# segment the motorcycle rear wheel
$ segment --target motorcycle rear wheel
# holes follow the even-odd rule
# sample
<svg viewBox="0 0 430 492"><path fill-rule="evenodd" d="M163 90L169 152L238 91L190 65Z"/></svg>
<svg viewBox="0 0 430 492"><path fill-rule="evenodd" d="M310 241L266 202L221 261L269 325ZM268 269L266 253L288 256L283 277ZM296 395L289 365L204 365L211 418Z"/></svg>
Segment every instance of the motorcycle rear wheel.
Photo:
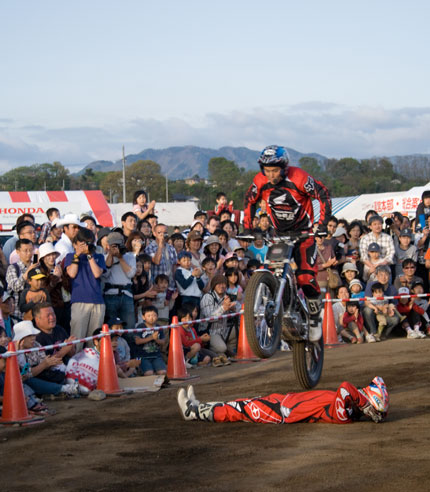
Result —
<svg viewBox="0 0 430 492"><path fill-rule="evenodd" d="M272 312L274 308L276 295L278 287L278 282L271 273L263 271L262 272L256 271L252 276L245 290L244 309L244 316L246 333L249 345L255 355L261 358L269 358L275 353L279 346L281 337L283 309L281 304L277 317L273 316Z"/></svg>

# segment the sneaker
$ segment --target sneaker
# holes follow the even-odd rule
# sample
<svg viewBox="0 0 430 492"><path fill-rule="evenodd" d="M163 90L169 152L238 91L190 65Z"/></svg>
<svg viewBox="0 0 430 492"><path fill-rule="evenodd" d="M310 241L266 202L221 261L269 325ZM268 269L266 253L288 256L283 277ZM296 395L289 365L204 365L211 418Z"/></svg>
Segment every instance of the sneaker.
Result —
<svg viewBox="0 0 430 492"><path fill-rule="evenodd" d="M184 388L180 388L177 393L177 400L182 418L187 421L197 420L197 412L196 414L197 407L189 398L188 400L187 394Z"/></svg>
<svg viewBox="0 0 430 492"><path fill-rule="evenodd" d="M186 360L185 363L186 368L189 369L193 368L194 367L191 363Z"/></svg>
<svg viewBox="0 0 430 492"><path fill-rule="evenodd" d="M223 354L219 356L219 358L223 365L231 365L231 361L230 360L226 355Z"/></svg>
<svg viewBox="0 0 430 492"><path fill-rule="evenodd" d="M381 340L380 334L378 333L374 335L374 338L376 342L380 342Z"/></svg>
<svg viewBox="0 0 430 492"><path fill-rule="evenodd" d="M375 343L376 341L375 337L373 336L375 335L369 334L366 337L366 342L369 343Z"/></svg>
<svg viewBox="0 0 430 492"><path fill-rule="evenodd" d="M417 338L426 338L426 336L423 332L422 333L418 327L415 327L414 330L414 332L418 335Z"/></svg>
<svg viewBox="0 0 430 492"><path fill-rule="evenodd" d="M221 360L220 357L214 357L212 360L212 366L215 367L219 367L224 365Z"/></svg>
<svg viewBox="0 0 430 492"><path fill-rule="evenodd" d="M291 351L289 344L283 340L281 340L281 345L280 350L285 352L286 351Z"/></svg>
<svg viewBox="0 0 430 492"><path fill-rule="evenodd" d="M69 383L62 386L61 388L61 392L70 397L75 397L79 395L79 385L77 381L72 382L74 383Z"/></svg>
<svg viewBox="0 0 430 492"><path fill-rule="evenodd" d="M415 330L410 329L407 334L407 338L410 339L416 339L420 338L419 334L414 331Z"/></svg>

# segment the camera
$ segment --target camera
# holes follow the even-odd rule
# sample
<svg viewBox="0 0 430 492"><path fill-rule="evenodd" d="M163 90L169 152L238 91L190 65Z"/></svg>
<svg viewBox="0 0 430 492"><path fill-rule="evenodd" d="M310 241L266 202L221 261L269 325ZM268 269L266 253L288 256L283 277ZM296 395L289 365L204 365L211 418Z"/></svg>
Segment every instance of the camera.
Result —
<svg viewBox="0 0 430 492"><path fill-rule="evenodd" d="M87 243L88 249L89 254L94 254L96 250L96 246L92 243Z"/></svg>
<svg viewBox="0 0 430 492"><path fill-rule="evenodd" d="M385 219L385 222L386 226L391 226L393 223L393 219L389 217Z"/></svg>

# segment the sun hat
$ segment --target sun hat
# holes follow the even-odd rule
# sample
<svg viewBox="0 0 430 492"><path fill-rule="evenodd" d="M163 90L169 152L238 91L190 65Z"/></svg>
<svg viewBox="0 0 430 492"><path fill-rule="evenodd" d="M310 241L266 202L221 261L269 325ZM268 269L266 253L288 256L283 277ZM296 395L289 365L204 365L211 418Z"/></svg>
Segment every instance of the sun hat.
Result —
<svg viewBox="0 0 430 492"><path fill-rule="evenodd" d="M346 272L347 271L354 271L358 273L359 271L356 266L353 263L349 262L345 262L342 268L342 274Z"/></svg>
<svg viewBox="0 0 430 492"><path fill-rule="evenodd" d="M86 228L86 224L80 221L77 215L72 213L68 214L66 214L63 218L58 221L57 226L58 227L62 227L68 225L77 225L77 226Z"/></svg>
<svg viewBox="0 0 430 492"><path fill-rule="evenodd" d="M221 245L221 243L217 235L211 235L206 239L205 246L207 246L211 244L217 244Z"/></svg>
<svg viewBox="0 0 430 492"><path fill-rule="evenodd" d="M187 237L186 241L187 243L193 240L203 240L202 237L202 235L197 231L190 231L190 232Z"/></svg>
<svg viewBox="0 0 430 492"><path fill-rule="evenodd" d="M34 335L38 335L40 332L40 330L36 329L33 324L31 320L25 320L27 321L22 321L18 323L13 326L14 334L13 342L18 342L22 340L24 338L28 336Z"/></svg>
<svg viewBox="0 0 430 492"><path fill-rule="evenodd" d="M120 245L120 246L124 245L124 237L121 233L117 232L110 232L107 237L107 241L109 246L116 245Z"/></svg>
<svg viewBox="0 0 430 492"><path fill-rule="evenodd" d="M107 236L111 233L111 229L108 227L104 227L98 231L97 236L97 244L100 245L101 243L101 239L102 239Z"/></svg>
<svg viewBox="0 0 430 492"><path fill-rule="evenodd" d="M229 260L230 259L238 259L238 258L237 254L233 252L228 252L230 253L227 253L224 259L224 262Z"/></svg>
<svg viewBox="0 0 430 492"><path fill-rule="evenodd" d="M55 248L53 244L49 242L45 243L44 243L39 246L39 260L40 260L46 256L54 253L58 256L60 256L59 252L55 250Z"/></svg>
<svg viewBox="0 0 430 492"><path fill-rule="evenodd" d="M347 231L342 227L338 227L334 233L333 236L334 238L339 237L342 235L348 236L347 235Z"/></svg>
<svg viewBox="0 0 430 492"><path fill-rule="evenodd" d="M349 287L350 287L354 285L360 285L358 286L362 287L362 285L359 279L354 279L349 282Z"/></svg>

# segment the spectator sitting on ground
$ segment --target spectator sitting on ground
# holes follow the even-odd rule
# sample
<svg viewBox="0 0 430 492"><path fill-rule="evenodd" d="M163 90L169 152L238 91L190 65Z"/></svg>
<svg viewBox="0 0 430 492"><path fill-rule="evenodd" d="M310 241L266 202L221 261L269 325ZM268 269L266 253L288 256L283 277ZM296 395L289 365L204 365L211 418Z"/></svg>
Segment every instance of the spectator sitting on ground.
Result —
<svg viewBox="0 0 430 492"><path fill-rule="evenodd" d="M163 330L157 330L158 310L153 306L148 306L142 309L142 316L143 322L138 324L135 328L146 328L142 332L140 336L134 335L134 351L136 356L141 358L141 368L144 376L154 375L152 374L163 375L167 373L167 369L160 350L164 347L166 340Z"/></svg>
<svg viewBox="0 0 430 492"><path fill-rule="evenodd" d="M13 315L15 306L13 293L8 291L4 291L1 300L0 307L6 336L11 340L14 337L13 326L20 320Z"/></svg>
<svg viewBox="0 0 430 492"><path fill-rule="evenodd" d="M372 285L378 282L383 285L383 296L397 296L397 289L390 283L390 268L386 265L379 265L376 269L376 281L369 281L366 286L365 291L366 297L372 297ZM367 341L371 342L376 341L375 336L377 333L377 319L374 310L368 306L363 307L363 316L366 329L369 334ZM399 317L397 313L394 313L394 317L390 315L386 316L387 325L386 332L386 337L390 333L395 326L399 323ZM396 301L392 302L395 306Z"/></svg>
<svg viewBox="0 0 430 492"><path fill-rule="evenodd" d="M211 291L203 296L200 304L201 314L201 318L216 317L224 314L236 312L240 311L240 306L238 302L234 302L226 295L227 285L227 278L219 274L214 276L211 282ZM209 333L211 337L210 342L210 349L215 352L220 356L226 355L227 352L231 355L235 352L237 343L237 333L228 324L225 318L208 323L202 323L198 330L200 334L205 333Z"/></svg>
<svg viewBox="0 0 430 492"><path fill-rule="evenodd" d="M118 333L116 344L115 353L115 360L116 364L120 367L126 377L128 377L135 373L135 369L137 369L140 365L140 360L135 359L131 359L131 354L130 347L126 339ZM109 330L123 330L125 327L125 322L118 318L111 318L108 322Z"/></svg>
<svg viewBox="0 0 430 492"><path fill-rule="evenodd" d="M401 287L407 287L409 290L414 282L424 282L420 277L415 275L416 271L416 264L414 260L409 258L407 258L402 261L402 272L395 278L394 282L394 286L397 290Z"/></svg>
<svg viewBox="0 0 430 492"><path fill-rule="evenodd" d="M151 257L152 261L152 265L151 270L153 279L160 274L164 274L168 276L169 280L169 287L173 290L176 288L174 278L174 273L177 262L177 256L175 248L167 243L167 226L163 224L157 224L154 230L155 240L150 243L145 249L145 253Z"/></svg>
<svg viewBox="0 0 430 492"><path fill-rule="evenodd" d="M185 357L185 361L188 368L195 366L193 365L204 366L210 364L211 360L220 361L216 354L203 346L210 341L210 334L205 333L200 336L198 336L192 323L193 319L190 310L185 306L178 308L178 318L179 322L188 323L179 327L180 334Z"/></svg>
<svg viewBox="0 0 430 492"><path fill-rule="evenodd" d="M360 238L360 253L361 261L370 268L372 267L371 263L368 259L368 249L371 243L375 242L380 246L381 252L381 265L392 265L395 251L393 240L390 235L382 232L382 227L383 219L378 215L374 215L369 218L369 226L372 231Z"/></svg>
<svg viewBox="0 0 430 492"><path fill-rule="evenodd" d="M133 212L140 221L146 219L149 214L153 214L156 206L156 201L154 200L148 203L148 197L146 191L142 190L138 190L134 192L133 199Z"/></svg>
<svg viewBox="0 0 430 492"><path fill-rule="evenodd" d="M33 244L33 254L36 254L38 251L36 246L35 246L37 238L34 224L27 221L25 221L20 223L17 227L17 233L19 239L29 239ZM9 264L17 263L19 259L19 255L16 249L9 255Z"/></svg>
<svg viewBox="0 0 430 492"><path fill-rule="evenodd" d="M33 253L33 244L31 240L27 239L19 239L16 243L16 249L20 258L15 264L9 265L6 275L6 279L8 287L13 293L15 306L13 315L20 321L22 318L22 314L19 307L20 294L26 286L27 277L28 271L37 266L37 263L32 263Z"/></svg>
<svg viewBox="0 0 430 492"><path fill-rule="evenodd" d="M43 224L42 227L39 237L39 244L42 244L46 242L50 234L53 220L60 218L60 213L58 209L53 207L47 210L46 213L48 220L48 221Z"/></svg>
<svg viewBox="0 0 430 492"><path fill-rule="evenodd" d="M64 264L68 275L71 280L71 335L79 339L92 335L95 330L102 325L105 313L105 306L101 286L101 277L106 269L105 262L103 255L97 253L93 253L94 248L94 234L89 230L81 228L73 240L74 252L66 255ZM77 351L81 350L82 344L77 345Z"/></svg>
<svg viewBox="0 0 430 492"><path fill-rule="evenodd" d="M19 366L21 370L22 379L27 385L31 387L36 394L40 395L49 394L58 395L61 393L71 396L76 396L78 393L78 385L74 383L66 384L65 379L65 367L60 358L55 356L47 356L43 350L32 352L22 353L17 356ZM15 334L13 341L15 342L17 350L24 350L42 346L36 342L36 337L39 333L39 330L35 328L30 320L26 320L16 324L14 328Z"/></svg>
<svg viewBox="0 0 430 492"><path fill-rule="evenodd" d="M182 303L187 303L199 307L202 295L202 291L204 287L204 281L201 279L203 272L201 268L193 266L191 253L187 251L181 251L178 256L179 267L175 270L175 281Z"/></svg>
<svg viewBox="0 0 430 492"><path fill-rule="evenodd" d="M422 325L421 321L421 317L424 313L424 310L416 303L414 298L408 297L411 291L406 287L401 287L399 290L399 296L408 296L406 297L401 297L398 303L398 312L406 318L402 322L402 328L407 332L407 338L418 339L426 338L426 335L420 329Z"/></svg>
<svg viewBox="0 0 430 492"><path fill-rule="evenodd" d="M415 298L415 303L423 310L422 319L422 323L425 327L425 331L428 336L430 336L430 318L428 312L429 305L428 298L422 297ZM421 281L417 281L412 284L410 290L412 295L420 295L424 294L424 287L422 279Z"/></svg>
<svg viewBox="0 0 430 492"><path fill-rule="evenodd" d="M348 341L353 344L358 343L360 344L363 343L364 325L363 318L359 311L358 302L348 301L346 304L346 310L343 316L342 320L343 328L340 333L343 339Z"/></svg>
<svg viewBox="0 0 430 492"><path fill-rule="evenodd" d="M396 238L395 245L395 254L394 258L395 262L395 275L398 276L402 274L402 262L406 259L411 259L415 262L417 262L418 256L418 251L415 245L411 244L412 234L411 229L403 229L399 231L399 235L398 240Z"/></svg>
<svg viewBox="0 0 430 492"><path fill-rule="evenodd" d="M377 332L373 334L374 341L369 333L367 342L380 341L384 330L387 326L387 331L384 336L388 336L395 325L393 322L388 328L388 318L395 318L398 314L394 305L385 299L377 299L379 298L383 298L384 294L384 290L383 285L379 282L374 282L371 288L372 296L376 299L369 299L365 301L365 306L373 311L378 324ZM400 321L400 316L397 317Z"/></svg>
<svg viewBox="0 0 430 492"><path fill-rule="evenodd" d="M134 308L134 301L132 287L132 280L136 272L136 259L135 254L126 250L123 236L117 232L111 232L108 236L107 240L108 246L108 251L105 257L106 272L103 274L104 286L104 300L106 307L106 315L108 319L118 317L124 320L129 327L134 327L136 322ZM132 233L129 236L130 239Z"/></svg>
<svg viewBox="0 0 430 492"><path fill-rule="evenodd" d="M340 341L341 339L340 334L343 329L343 316L346 311L346 304L348 300L349 302L350 297L349 290L344 284L336 288L335 293L336 299L340 299L340 301L335 301L332 305L337 334Z"/></svg>
<svg viewBox="0 0 430 492"><path fill-rule="evenodd" d="M66 331L56 323L56 316L52 305L46 302L42 302L35 305L32 310L33 316L33 325L41 332L36 335L36 341L42 346L53 345L57 343L69 342L75 340L73 336L69 337ZM75 345L70 345L57 349L51 349L45 351L47 355L53 355L58 358L62 359L63 363L67 364L68 360L75 354Z"/></svg>
<svg viewBox="0 0 430 492"><path fill-rule="evenodd" d="M82 224L79 220L76 214L66 214L57 224L63 231L60 239L55 245L55 249L59 254L57 260L57 264L60 264L67 254L74 252L73 241L77 234Z"/></svg>
<svg viewBox="0 0 430 492"><path fill-rule="evenodd" d="M51 300L48 291L42 287L43 281L46 277L37 266L27 272L27 283L30 285L24 289L20 294L20 302L19 306L24 320L32 320L33 318L32 310L35 305L39 303L51 302Z"/></svg>

